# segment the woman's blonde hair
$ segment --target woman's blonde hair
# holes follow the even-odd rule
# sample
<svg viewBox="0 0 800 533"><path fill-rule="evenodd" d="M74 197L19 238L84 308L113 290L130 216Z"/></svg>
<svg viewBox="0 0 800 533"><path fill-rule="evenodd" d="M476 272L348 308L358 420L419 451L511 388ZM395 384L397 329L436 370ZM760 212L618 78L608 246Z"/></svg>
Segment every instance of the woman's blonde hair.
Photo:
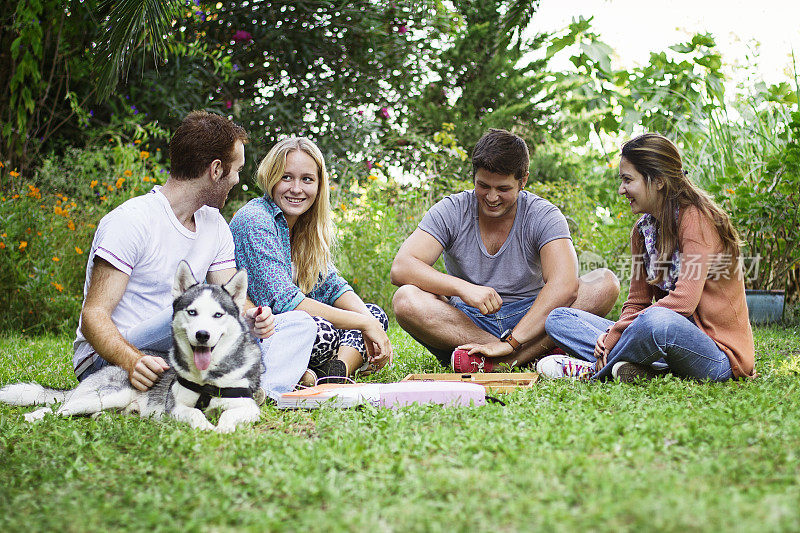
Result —
<svg viewBox="0 0 800 533"><path fill-rule="evenodd" d="M646 133L630 140L623 145L620 156L630 162L643 177L647 186L654 186L655 179L661 179L663 186L658 193L660 204L656 215L658 226L656 247L659 252L659 262L670 263L678 245L678 231L684 207L695 206L713 223L719 235L724 252L734 261L738 259L740 252L740 239L727 214L707 193L695 185L688 177L688 173L684 170L680 154L676 146L664 136L653 133ZM661 282L665 274L664 269L659 269L659 274L655 280L648 280L653 284ZM640 254L643 250L631 250L634 255ZM674 218L677 210L679 214L679 219Z"/></svg>
<svg viewBox="0 0 800 533"><path fill-rule="evenodd" d="M284 175L287 155L292 151L299 150L310 156L317 165L318 188L316 198L310 209L298 217L291 231L290 243L291 247L291 259L295 268L298 288L305 294L309 294L319 279L328 275L333 246L335 241L331 214L329 190L329 180L323 156L316 144L304 137L291 137L282 140L275 145L262 160L257 171L256 181L266 194L274 200L272 191Z"/></svg>

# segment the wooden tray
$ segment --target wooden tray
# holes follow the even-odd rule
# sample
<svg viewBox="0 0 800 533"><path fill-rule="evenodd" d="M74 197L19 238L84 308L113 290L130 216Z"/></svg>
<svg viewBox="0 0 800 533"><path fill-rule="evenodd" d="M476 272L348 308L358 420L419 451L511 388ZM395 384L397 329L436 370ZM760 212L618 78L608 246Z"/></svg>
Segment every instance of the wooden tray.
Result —
<svg viewBox="0 0 800 533"><path fill-rule="evenodd" d="M476 383L484 386L489 391L496 393L507 393L526 388L532 388L539 378L539 374L535 372L529 373L516 373L443 373L421 374L408 374L402 381L456 381Z"/></svg>

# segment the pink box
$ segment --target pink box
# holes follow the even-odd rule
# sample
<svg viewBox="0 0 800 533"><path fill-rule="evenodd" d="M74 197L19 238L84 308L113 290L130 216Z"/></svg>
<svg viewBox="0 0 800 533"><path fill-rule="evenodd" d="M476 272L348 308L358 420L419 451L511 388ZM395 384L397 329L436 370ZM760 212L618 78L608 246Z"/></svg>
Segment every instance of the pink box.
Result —
<svg viewBox="0 0 800 533"><path fill-rule="evenodd" d="M420 404L432 403L450 406L467 406L471 405L480 406L485 405L486 388L481 385L473 383L437 381L407 381L407 382L380 384L380 395L378 405L383 407L396 408L411 405L415 403Z"/></svg>

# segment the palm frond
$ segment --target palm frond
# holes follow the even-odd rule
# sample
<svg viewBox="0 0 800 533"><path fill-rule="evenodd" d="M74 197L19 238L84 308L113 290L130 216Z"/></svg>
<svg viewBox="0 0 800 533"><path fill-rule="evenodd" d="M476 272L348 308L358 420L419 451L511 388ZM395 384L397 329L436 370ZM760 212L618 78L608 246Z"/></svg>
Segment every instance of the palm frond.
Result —
<svg viewBox="0 0 800 533"><path fill-rule="evenodd" d="M527 26L540 4L540 0L512 0L504 16L500 26L501 35L507 35L510 39L511 34L521 32Z"/></svg>
<svg viewBox="0 0 800 533"><path fill-rule="evenodd" d="M172 23L179 14L182 2L178 0L106 0L100 4L100 11L103 15L102 24L104 39L98 43L98 52L95 59L95 69L97 73L99 99L106 99L116 86L121 74L127 75L131 57L138 48L145 52L144 44L148 41L156 59L166 53Z"/></svg>

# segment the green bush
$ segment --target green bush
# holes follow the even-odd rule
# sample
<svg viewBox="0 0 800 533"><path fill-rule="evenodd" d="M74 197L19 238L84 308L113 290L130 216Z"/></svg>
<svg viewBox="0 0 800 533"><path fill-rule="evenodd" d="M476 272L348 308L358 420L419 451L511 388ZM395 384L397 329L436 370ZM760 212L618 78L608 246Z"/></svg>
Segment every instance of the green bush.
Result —
<svg viewBox="0 0 800 533"><path fill-rule="evenodd" d="M18 175L21 184L18 190L6 191L0 199L0 218L3 222L0 238L0 308L5 310L0 320L0 329L36 334L57 332L70 333L76 328L81 304L87 257L97 223L109 211L129 198L142 194L154 185L164 181L165 171L158 162L159 156L151 154L139 144L117 145L70 150L62 157L47 157L33 179Z"/></svg>
<svg viewBox="0 0 800 533"><path fill-rule="evenodd" d="M379 181L377 173L373 173L365 186L355 183L345 191L335 190L332 197L337 234L336 263L341 273L365 301L375 303L391 314L391 299L396 288L391 284L390 275L391 264L401 244L414 230L424 214L433 203L432 195L424 189L410 186L400 186L391 181Z"/></svg>

